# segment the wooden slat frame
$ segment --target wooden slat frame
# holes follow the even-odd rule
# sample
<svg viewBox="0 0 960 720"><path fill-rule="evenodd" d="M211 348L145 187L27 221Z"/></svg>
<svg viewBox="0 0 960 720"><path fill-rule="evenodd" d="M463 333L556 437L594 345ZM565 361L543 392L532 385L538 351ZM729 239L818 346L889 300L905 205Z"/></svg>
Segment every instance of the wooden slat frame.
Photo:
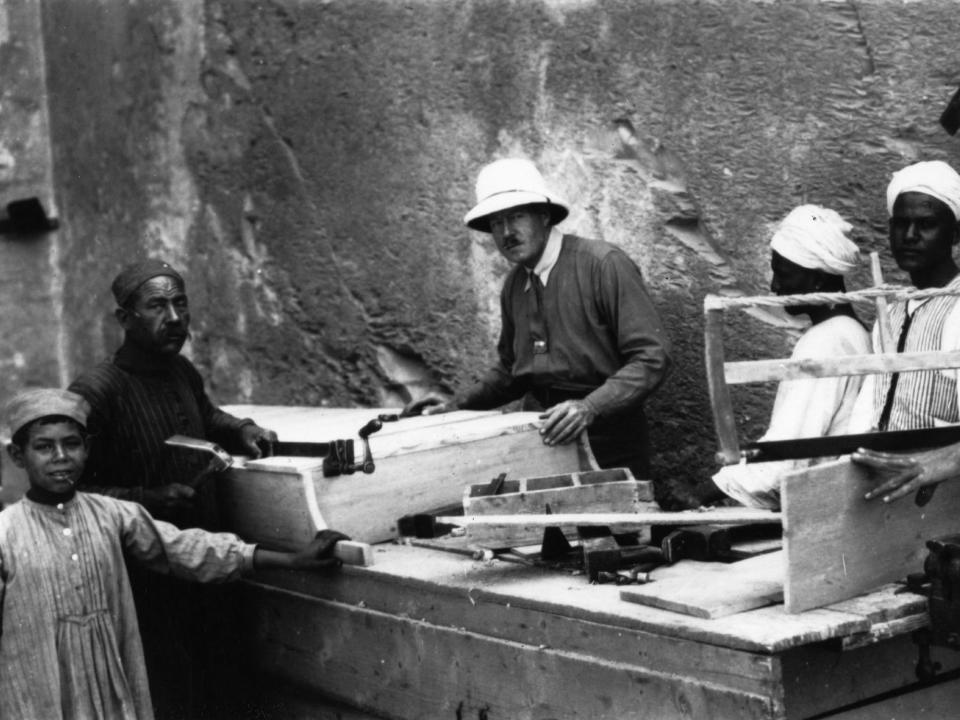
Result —
<svg viewBox="0 0 960 720"><path fill-rule="evenodd" d="M960 368L960 351L929 351L923 352L861 355L840 357L792 360L786 359L724 362L724 376L727 384L742 384L786 380L913 371Z"/></svg>
<svg viewBox="0 0 960 720"><path fill-rule="evenodd" d="M726 362L723 344L723 310L732 308L777 307L844 302L869 302L877 304L878 313L886 311L886 298L905 299L960 294L957 290L939 289L920 290L899 286L879 286L856 292L779 296L762 296L729 298L708 294L704 300L705 326L704 334L705 358L708 389L718 442L717 460L723 464L734 464L741 460L741 449L728 385L810 378L960 368L960 352L882 353L870 355L794 360L789 358L764 360ZM882 334L890 336L890 327L885 327ZM879 272L874 268L874 278L879 280ZM882 321L886 319L885 312L877 317Z"/></svg>

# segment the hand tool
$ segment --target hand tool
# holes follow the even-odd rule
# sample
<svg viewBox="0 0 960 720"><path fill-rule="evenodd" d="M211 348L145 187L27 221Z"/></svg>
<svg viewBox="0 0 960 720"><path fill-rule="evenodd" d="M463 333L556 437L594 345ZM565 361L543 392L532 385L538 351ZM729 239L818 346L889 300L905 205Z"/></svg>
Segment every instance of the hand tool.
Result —
<svg viewBox="0 0 960 720"><path fill-rule="evenodd" d="M436 518L441 515L449 516L463 513L462 504L455 504L441 507L419 513L405 515L399 518L397 522L398 534L403 537L434 538L449 534L455 525L447 523L437 523Z"/></svg>
<svg viewBox="0 0 960 720"><path fill-rule="evenodd" d="M927 597L929 627L915 631L913 638L918 647L919 655L916 671L918 678L923 682L931 681L940 668L940 664L933 662L930 653L931 646L945 647L960 651L960 534L937 538L926 543L929 553L925 559L922 572L907 575L907 590Z"/></svg>
<svg viewBox="0 0 960 720"><path fill-rule="evenodd" d="M662 564L667 562L661 549L653 546L643 545L621 546L613 536L584 539L582 543L584 566L584 570L591 582L597 581L599 574L603 572L615 573L621 569L631 565L650 564Z"/></svg>
<svg viewBox="0 0 960 720"><path fill-rule="evenodd" d="M682 559L702 561L708 561L729 559L731 548L731 541L729 533L726 528L713 526L695 526L673 530L662 538L660 546L665 562L672 564Z"/></svg>
<svg viewBox="0 0 960 720"><path fill-rule="evenodd" d="M622 570L614 572L604 571L599 572L595 581L598 584L614 583L619 586L623 585L638 584L645 584L652 581L651 573L632 569L627 571Z"/></svg>
<svg viewBox="0 0 960 720"><path fill-rule="evenodd" d="M210 456L210 465L207 471L214 472L225 470L233 465L233 457L217 444L212 442L181 435L175 435L168 438L165 442L166 445L185 448L205 453Z"/></svg>
<svg viewBox="0 0 960 720"><path fill-rule="evenodd" d="M742 446L743 456L747 462L763 462L776 460L824 457L833 457L851 453L862 447L887 452L907 452L952 444L960 441L960 425L951 425L924 429L892 431L772 441L761 441L746 443Z"/></svg>
<svg viewBox="0 0 960 720"><path fill-rule="evenodd" d="M369 436L381 429L384 422L398 421L399 415L382 413L375 418L366 423L357 433L363 444L363 459L359 462L355 462L353 439L338 439L328 442L312 442L262 441L257 442L264 456L323 457L323 473L326 478L360 471L369 474L374 472L375 466L369 442Z"/></svg>

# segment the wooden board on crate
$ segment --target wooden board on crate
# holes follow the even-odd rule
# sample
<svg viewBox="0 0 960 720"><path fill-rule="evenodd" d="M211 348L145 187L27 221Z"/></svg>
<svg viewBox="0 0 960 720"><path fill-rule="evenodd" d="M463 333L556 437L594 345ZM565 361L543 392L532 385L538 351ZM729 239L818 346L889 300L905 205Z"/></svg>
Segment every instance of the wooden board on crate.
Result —
<svg viewBox="0 0 960 720"><path fill-rule="evenodd" d="M464 516L516 515L620 512L618 513L659 512L659 507L654 500L652 483L648 481L637 481L626 467L555 475L506 479L501 483L484 483L471 485L465 490L463 502ZM543 528L518 528L505 529L496 540L496 547L517 547L539 544L543 535Z"/></svg>
<svg viewBox="0 0 960 720"><path fill-rule="evenodd" d="M217 494L221 518L226 528L249 540L280 549L298 549L324 526L336 529L358 541L375 544L397 536L396 521L401 516L461 502L466 485L488 480L505 471L511 476L572 472L591 468L592 455L585 443L546 447L538 432L538 414L465 411L386 422L381 430L369 437L375 468L374 473L323 477L322 458L269 458L239 462L218 481ZM239 406L224 409L240 417L250 417L262 426L275 430L284 442L329 442L335 439L353 439L358 459L363 453L357 430L387 409L340 409Z"/></svg>
<svg viewBox="0 0 960 720"><path fill-rule="evenodd" d="M760 509L739 507L722 507L703 510L673 512L649 511L626 513L610 512L498 515L441 516L436 518L437 522L465 527L467 539L481 547L497 548L511 546L501 544L505 538L535 536L548 527L558 527L566 534L574 534L578 527L605 527L614 533L642 532L651 525L673 525L680 526L714 524L767 524L779 522L780 513Z"/></svg>
<svg viewBox="0 0 960 720"><path fill-rule="evenodd" d="M867 470L846 458L795 472L785 478L782 485L784 551L787 559L787 570L784 581L786 611L795 613L848 599L873 590L887 583L905 579L908 574L922 571L927 540L957 532L960 522L960 482L946 482L941 484L928 504L918 508L912 495L887 504L878 499L866 501L863 495L873 486Z"/></svg>
<svg viewBox="0 0 960 720"><path fill-rule="evenodd" d="M654 569L652 582L634 587L623 588L620 595L623 600L701 618L718 618L782 602L783 598L783 553L779 551L732 563L681 561L672 566Z"/></svg>

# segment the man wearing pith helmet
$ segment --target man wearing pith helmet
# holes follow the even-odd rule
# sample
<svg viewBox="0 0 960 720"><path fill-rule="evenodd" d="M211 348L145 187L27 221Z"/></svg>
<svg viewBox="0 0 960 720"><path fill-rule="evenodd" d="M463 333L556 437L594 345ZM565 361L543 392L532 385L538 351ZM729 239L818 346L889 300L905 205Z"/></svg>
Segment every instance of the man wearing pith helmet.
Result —
<svg viewBox="0 0 960 720"><path fill-rule="evenodd" d="M614 245L563 233L556 226L568 216L568 206L549 188L535 165L527 159L512 158L495 161L482 169L476 183L477 204L463 218L469 228L492 235L498 251L513 264L501 290L501 325L497 362L474 385L447 399L434 394L409 404L406 412L430 414L458 409L491 409L523 397L525 409L542 408L542 440L549 445L569 443L586 429L592 449L601 467L629 467L637 477L649 477L650 449L643 402L661 384L670 366L668 337L646 290L640 270L624 251Z"/></svg>

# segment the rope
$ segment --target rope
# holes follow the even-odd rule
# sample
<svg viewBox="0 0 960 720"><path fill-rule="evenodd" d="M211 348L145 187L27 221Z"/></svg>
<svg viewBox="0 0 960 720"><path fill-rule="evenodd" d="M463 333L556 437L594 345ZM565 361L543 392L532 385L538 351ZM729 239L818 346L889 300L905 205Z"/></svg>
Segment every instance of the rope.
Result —
<svg viewBox="0 0 960 720"><path fill-rule="evenodd" d="M753 307L779 307L799 305L820 305L850 303L871 303L878 298L889 298L895 301L920 300L935 297L951 295L960 295L960 288L936 288L920 289L904 286L883 285L862 290L840 293L812 293L778 296L727 297L707 293L704 299L704 311Z"/></svg>

